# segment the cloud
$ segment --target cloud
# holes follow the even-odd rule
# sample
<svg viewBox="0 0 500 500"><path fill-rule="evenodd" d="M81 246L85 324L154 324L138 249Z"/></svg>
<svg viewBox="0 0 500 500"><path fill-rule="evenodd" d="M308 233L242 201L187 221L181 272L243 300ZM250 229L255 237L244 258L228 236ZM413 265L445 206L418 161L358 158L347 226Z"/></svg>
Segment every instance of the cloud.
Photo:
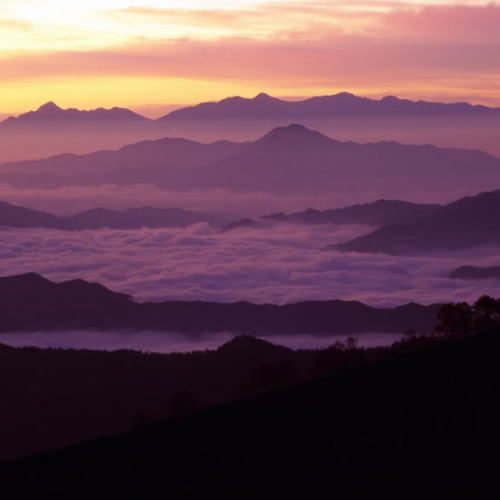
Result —
<svg viewBox="0 0 500 500"><path fill-rule="evenodd" d="M185 229L171 229L128 231L108 230L69 232L50 230L3 230L0 242L1 275L35 271L55 280L79 278L99 282L115 290L131 294L140 300L198 300L229 301L247 300L253 302L287 303L299 301L336 299L357 300L379 306L392 306L412 301L424 303L473 300L483 293L497 296L498 282L449 280L446 276L457 267L465 264L498 265L498 249L480 249L466 252L407 257L397 257L378 254L349 254L322 250L329 244L348 240L370 229L358 226L312 226L278 225L220 233L205 224L197 224Z"/></svg>
<svg viewBox="0 0 500 500"><path fill-rule="evenodd" d="M500 7L495 5L477 6L434 6L395 8L381 11L363 10L363 4L356 10L335 6L329 9L322 2L315 8L265 6L251 14L222 11L210 11L210 15L196 11L162 10L163 16L181 15L195 18L204 14L207 23L229 24L227 17L235 17L234 23L252 24L252 16L262 16L270 32L257 35L236 30L210 38L168 35L168 30L157 36L135 36L116 46L92 50L76 50L6 56L1 60L0 79L7 81L59 77L131 77L180 78L223 81L252 82L268 87L288 89L321 88L416 88L423 92L435 92L437 88L445 95L452 88L466 92L498 95L497 84L500 69L498 55L500 48ZM127 11L129 16L151 16L155 10L137 8Z"/></svg>
<svg viewBox="0 0 500 500"><path fill-rule="evenodd" d="M322 210L343 207L357 203L372 202L382 197L389 198L403 198L407 201L435 203L447 203L465 196L478 194L473 190L452 190L448 192L411 189L412 192L395 194L389 186L387 191L367 190L356 194L341 191L322 195L314 194L275 194L263 192L237 192L221 189L175 191L163 189L156 186L143 184L131 185L69 186L54 189L18 188L0 183L0 200L35 209L62 215L68 215L94 208L107 208L121 210L145 205L159 207L178 207L190 210L223 212L238 217L251 217L267 215L277 212L291 212L314 208Z"/></svg>

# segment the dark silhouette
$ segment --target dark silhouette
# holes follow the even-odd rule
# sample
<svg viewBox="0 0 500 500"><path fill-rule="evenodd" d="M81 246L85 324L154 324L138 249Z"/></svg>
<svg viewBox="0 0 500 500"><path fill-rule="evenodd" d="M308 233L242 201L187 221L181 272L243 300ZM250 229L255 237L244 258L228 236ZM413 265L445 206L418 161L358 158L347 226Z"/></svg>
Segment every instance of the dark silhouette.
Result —
<svg viewBox="0 0 500 500"><path fill-rule="evenodd" d="M455 337L408 339L386 350L389 354L367 363L354 364L317 380L208 409L182 419L163 421L140 427L129 433L97 440L20 461L0 465L2 492L12 498L73 498L110 495L126 498L156 498L160 489L177 496L237 495L248 498L264 494L273 498L322 498L327 493L343 499L359 499L379 495L389 499L496 498L500 492L496 456L500 433L500 338L497 330L459 338ZM367 352L334 348L330 352L338 357L354 355L361 360Z"/></svg>
<svg viewBox="0 0 500 500"><path fill-rule="evenodd" d="M480 114L493 115L500 114L500 108L491 108L480 105L473 105L466 103L446 103L419 101L413 101L392 96L387 96L379 100L360 97L347 92L343 92L333 95L319 96L297 101L288 101L272 97L264 93L259 94L253 98L230 97L217 102L207 102L173 111L158 120L172 122L191 120L203 120L207 121L226 120L240 120L273 119L298 120L306 118L364 117L382 116L403 117L410 116L414 117L444 115L475 115Z"/></svg>
<svg viewBox="0 0 500 500"><path fill-rule="evenodd" d="M156 228L167 227L184 227L201 222L207 222L217 227L224 226L232 217L221 213L189 211L177 208L162 208L148 207L132 208L122 211L98 208L85 211L72 216L58 216L44 212L30 209L0 201L0 226L22 228L32 228L36 227L53 228L63 230L78 230L103 228L124 229Z"/></svg>
<svg viewBox="0 0 500 500"><path fill-rule="evenodd" d="M428 216L415 223L385 226L365 236L331 247L345 251L370 252L383 252L393 254L401 254L430 251L436 249L452 250L500 244L500 236L496 214L500 208L500 191L493 191L481 193L475 196L462 198L457 201L444 206Z"/></svg>
<svg viewBox="0 0 500 500"><path fill-rule="evenodd" d="M308 209L304 211L290 214L278 213L264 216L264 219L284 222L288 222L304 224L362 224L379 226L393 224L405 224L415 222L436 212L442 206L435 204L421 204L395 200L378 200L372 203L358 204L342 208L325 210Z"/></svg>
<svg viewBox="0 0 500 500"><path fill-rule="evenodd" d="M34 175L42 172L62 175L81 174L87 172L102 173L108 171L137 167L164 167L168 166L181 167L204 165L232 154L241 148L242 144L225 141L220 141L209 144L205 144L181 138L163 138L156 140L147 140L128 145L116 150L104 150L86 154L62 154L43 159L5 163L0 166L0 171L5 172L29 174Z"/></svg>
<svg viewBox="0 0 500 500"><path fill-rule="evenodd" d="M462 337L482 333L497 334L500 330L500 301L486 295L479 298L474 304L470 305L465 302L444 305L438 313L439 323L435 331L440 334Z"/></svg>
<svg viewBox="0 0 500 500"><path fill-rule="evenodd" d="M117 122L120 123L127 122L148 121L147 118L128 109L115 107L108 109L100 108L87 111L73 108L67 109L62 109L53 102L47 102L36 110L27 112L15 117L10 117L0 123L1 128L10 127L18 127L28 125L53 125L58 123L64 126L72 123L93 122L98 122L103 121L107 123Z"/></svg>
<svg viewBox="0 0 500 500"><path fill-rule="evenodd" d="M483 279L500 279L500 266L485 267L467 266L461 266L452 272L449 277L452 279L462 279L466 280Z"/></svg>
<svg viewBox="0 0 500 500"><path fill-rule="evenodd" d="M412 328L419 332L428 331L435 326L438 305L424 306L412 303L393 308L374 308L358 302L337 300L300 302L292 304L279 305L242 302L230 303L172 301L159 303L137 303L125 294L113 292L101 285L80 280L54 283L34 273L0 278L0 306L3 310L0 332L54 330L152 330L178 332L193 335L209 332L226 332L264 336L275 334L292 334L341 335L366 332L399 333Z"/></svg>
<svg viewBox="0 0 500 500"><path fill-rule="evenodd" d="M500 159L479 151L438 148L430 145L414 146L388 142L361 144L350 142L340 142L300 125L293 124L274 129L256 141L242 144L227 143L214 145L188 144L188 150L192 147L197 151L208 149L214 153L202 164L186 165L181 169L175 162L176 156L168 157L157 151L155 143L132 145L129 151L99 153L73 158L57 159L52 169L52 160L45 160L41 163L34 162L29 169L10 164L0 176L0 182L22 187L48 188L71 185L90 186L109 184L123 185L152 184L167 189L181 190L194 189L224 189L242 192L258 192L308 195L341 193L356 197L376 196L380 197L409 196L421 191L425 196L461 193L465 190L486 190L496 183L500 186ZM95 170L95 166L101 164L100 155L108 163L106 168ZM143 148L149 152L142 157Z"/></svg>

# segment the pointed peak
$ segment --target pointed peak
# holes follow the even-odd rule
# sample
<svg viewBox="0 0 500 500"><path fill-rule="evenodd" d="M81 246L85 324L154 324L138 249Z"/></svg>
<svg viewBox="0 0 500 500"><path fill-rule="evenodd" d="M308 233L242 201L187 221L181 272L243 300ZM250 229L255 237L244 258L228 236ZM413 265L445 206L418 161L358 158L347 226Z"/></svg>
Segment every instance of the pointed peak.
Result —
<svg viewBox="0 0 500 500"><path fill-rule="evenodd" d="M347 92L342 92L335 94L334 97L341 99L359 99L359 97L351 93Z"/></svg>
<svg viewBox="0 0 500 500"><path fill-rule="evenodd" d="M61 111L62 109L56 104L52 101L50 101L40 106L37 110L37 112L50 112Z"/></svg>
<svg viewBox="0 0 500 500"><path fill-rule="evenodd" d="M386 95L388 96L384 96L381 100L383 102L398 102L402 99L400 99L396 96L392 95Z"/></svg>
<svg viewBox="0 0 500 500"><path fill-rule="evenodd" d="M268 94L263 92L261 92L254 97L254 100L258 100L262 101L267 100L273 100L275 99Z"/></svg>
<svg viewBox="0 0 500 500"><path fill-rule="evenodd" d="M311 139L316 140L320 139L323 140L334 141L331 139L317 131L312 130L300 124L293 123L289 125L275 128L261 138L261 140L278 139L290 139L294 140L299 139Z"/></svg>

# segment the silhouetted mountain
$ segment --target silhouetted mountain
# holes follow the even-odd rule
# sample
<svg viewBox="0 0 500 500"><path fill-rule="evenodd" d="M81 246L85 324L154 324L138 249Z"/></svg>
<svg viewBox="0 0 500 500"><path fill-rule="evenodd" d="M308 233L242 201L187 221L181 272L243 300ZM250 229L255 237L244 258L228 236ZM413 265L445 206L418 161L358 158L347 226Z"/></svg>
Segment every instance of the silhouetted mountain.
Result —
<svg viewBox="0 0 500 500"><path fill-rule="evenodd" d="M61 218L57 216L48 213L10 204L5 202L0 201L0 226L17 227L23 228L32 227L58 227Z"/></svg>
<svg viewBox="0 0 500 500"><path fill-rule="evenodd" d="M0 332L78 329L105 330L113 329L170 331L191 334L214 332L226 332L264 336L275 334L347 334L365 332L391 332L400 333L410 329L421 332L430 331L435 326L437 305L427 306L408 304L394 308L374 308L356 301L314 301L283 305L253 304L245 302L227 303L173 301L158 303L137 303L125 295L113 292L100 285L87 283L81 280L59 283L54 283L36 274L0 278L0 306L3 311Z"/></svg>
<svg viewBox="0 0 500 500"><path fill-rule="evenodd" d="M305 224L358 224L375 225L379 226L383 225L409 223L416 221L432 214L442 205L430 204L421 204L395 200L379 200L372 203L359 204L343 208L326 210L322 211L314 209L308 209L304 211L290 214L278 213L265 216L264 219Z"/></svg>
<svg viewBox="0 0 500 500"><path fill-rule="evenodd" d="M116 151L106 150L82 155L68 154L57 155L46 159L7 163L0 165L0 172L25 173L37 174L43 172L44 176L46 172L55 173L64 175L91 172L101 173L105 171L123 168L169 166L184 167L188 166L203 165L215 161L231 154L238 150L242 145L226 141L220 141L210 144L204 144L180 138L166 138L162 139L143 141L125 146Z"/></svg>
<svg viewBox="0 0 500 500"><path fill-rule="evenodd" d="M500 209L500 191L484 192L476 196L466 197L444 206L429 216L413 224L395 225L386 226L369 234L333 247L345 251L372 252L383 252L393 254L399 254L444 249L452 250L476 247L486 245L500 245L497 214Z"/></svg>
<svg viewBox="0 0 500 500"><path fill-rule="evenodd" d="M272 97L264 93L260 93L255 98L230 97L217 102L207 102L173 111L158 120L170 122L192 120L227 120L272 119L298 120L306 118L323 118L373 116L426 116L430 115L485 114L500 113L500 108L491 108L463 103L445 103L421 101L413 101L392 96L387 96L379 100L360 97L346 92L342 92L334 95L319 96L297 101L288 101Z"/></svg>
<svg viewBox="0 0 500 500"><path fill-rule="evenodd" d="M53 187L68 185L137 184L152 184L169 189L208 189L221 188L237 191L313 194L322 193L349 193L355 196L387 196L391 195L405 196L416 192L440 194L473 189L479 191L490 188L497 183L500 187L500 159L478 151L443 149L428 145L412 146L389 142L361 144L339 142L298 124L273 130L255 142L237 145L229 143L217 147L218 160L208 160L206 164L180 168L152 153L156 161L149 159L141 161L142 153L139 147L132 167L67 175L47 173L46 166L42 174L9 165L8 172L0 176L0 181L20 186ZM92 157L85 155L78 161L94 165ZM194 148L215 147L214 145L203 146L195 143ZM107 158L110 166L114 163Z"/></svg>
<svg viewBox="0 0 500 500"><path fill-rule="evenodd" d="M229 216L221 214L190 211L177 208L165 208L143 207L127 209L122 212L106 209L93 209L82 212L74 216L61 218L61 229L90 229L106 227L120 229L133 229L146 227L150 228L173 227L185 227L200 222L207 222L218 226L227 222Z"/></svg>
<svg viewBox="0 0 500 500"><path fill-rule="evenodd" d="M180 420L149 425L130 433L102 439L1 466L0 477L3 493L16 498L87 498L99 496L126 498L157 498L159 490L168 489L170 496L191 498L214 495L220 498L240 497L251 498L265 496L271 498L323 498L327 495L350 500L379 496L385 499L497 498L500 492L500 485L495 457L500 439L500 340L498 335L478 335L462 340L435 343L408 353L401 352L370 366L359 366L324 379L253 398L216 407Z"/></svg>
<svg viewBox="0 0 500 500"><path fill-rule="evenodd" d="M72 216L59 216L14 205L0 201L0 226L24 228L44 227L65 230L76 230L106 228L123 229L174 227L185 227L200 222L206 222L218 226L225 225L231 217L223 214L188 211L177 208L163 208L145 207L128 209L121 212L108 209L91 209Z"/></svg>
<svg viewBox="0 0 500 500"><path fill-rule="evenodd" d="M77 123L94 122L103 122L108 123L115 122L120 123L144 121L145 122L149 121L147 118L128 109L115 107L108 109L100 108L92 110L79 110L74 108L62 109L53 102L49 102L39 107L37 110L28 112L15 117L10 117L0 123L0 127L17 127L39 125L64 125Z"/></svg>
<svg viewBox="0 0 500 500"><path fill-rule="evenodd" d="M465 266L461 266L452 272L449 277L452 279L500 279L500 266L487 267Z"/></svg>

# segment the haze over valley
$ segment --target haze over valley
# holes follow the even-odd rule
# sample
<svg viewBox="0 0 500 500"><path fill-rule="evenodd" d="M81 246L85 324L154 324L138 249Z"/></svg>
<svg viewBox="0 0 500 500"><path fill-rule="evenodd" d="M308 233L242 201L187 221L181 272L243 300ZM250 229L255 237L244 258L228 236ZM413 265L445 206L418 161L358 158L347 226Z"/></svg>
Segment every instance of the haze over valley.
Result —
<svg viewBox="0 0 500 500"><path fill-rule="evenodd" d="M7 500L206 498L264 498L426 500L499 498L500 390L500 155L500 5L472 0L381 1L301 0L113 0L81 2L8 0L0 1L0 263L0 487Z"/></svg>

